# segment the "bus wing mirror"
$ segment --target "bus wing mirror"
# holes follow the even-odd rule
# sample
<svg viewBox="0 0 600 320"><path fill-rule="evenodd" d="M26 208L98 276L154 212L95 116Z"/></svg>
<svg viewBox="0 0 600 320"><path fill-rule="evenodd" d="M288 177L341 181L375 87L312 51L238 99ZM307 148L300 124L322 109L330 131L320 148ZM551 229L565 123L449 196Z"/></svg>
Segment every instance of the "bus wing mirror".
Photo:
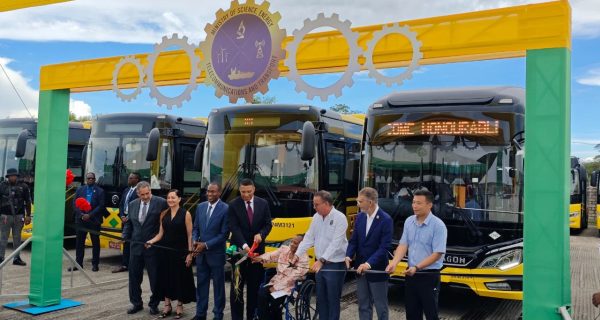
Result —
<svg viewBox="0 0 600 320"><path fill-rule="evenodd" d="M23 129L19 134L17 139L15 157L18 158L22 158L25 154L27 141L30 137L30 133L27 129Z"/></svg>
<svg viewBox="0 0 600 320"><path fill-rule="evenodd" d="M201 140L197 145L195 149L194 158L194 169L197 171L201 171L202 167L202 163L204 144L204 140Z"/></svg>
<svg viewBox="0 0 600 320"><path fill-rule="evenodd" d="M153 128L150 132L148 138L148 147L146 157L146 161L154 161L157 159L158 153L159 144L160 136L160 132L158 128Z"/></svg>
<svg viewBox="0 0 600 320"><path fill-rule="evenodd" d="M591 186L598 187L598 181L600 171L593 171L591 175Z"/></svg>
<svg viewBox="0 0 600 320"><path fill-rule="evenodd" d="M315 143L316 137L315 132L315 128L312 122L306 121L303 125L301 141L301 160L306 161L312 160L315 155Z"/></svg>

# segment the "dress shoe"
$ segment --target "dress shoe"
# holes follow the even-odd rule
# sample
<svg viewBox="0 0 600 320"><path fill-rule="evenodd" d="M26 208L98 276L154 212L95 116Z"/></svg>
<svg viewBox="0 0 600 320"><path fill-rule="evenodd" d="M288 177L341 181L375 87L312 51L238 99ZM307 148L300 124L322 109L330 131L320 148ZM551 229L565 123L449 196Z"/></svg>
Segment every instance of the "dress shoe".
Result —
<svg viewBox="0 0 600 320"><path fill-rule="evenodd" d="M207 317L205 316L195 316L191 319L194 320L207 320Z"/></svg>
<svg viewBox="0 0 600 320"><path fill-rule="evenodd" d="M79 269L75 267L70 267L66 270L70 272L76 271L79 271Z"/></svg>
<svg viewBox="0 0 600 320"><path fill-rule="evenodd" d="M13 265L24 266L28 265L27 264L19 258L13 260Z"/></svg>
<svg viewBox="0 0 600 320"><path fill-rule="evenodd" d="M114 268L112 271L112 273L116 273L129 271L127 270L129 269L125 266L121 266Z"/></svg>
<svg viewBox="0 0 600 320"><path fill-rule="evenodd" d="M149 311L150 315L158 315L159 313L159 311L157 307L149 307Z"/></svg>
<svg viewBox="0 0 600 320"><path fill-rule="evenodd" d="M93 273L94 272L98 272L99 270L99 269L98 265L94 265L92 268Z"/></svg>
<svg viewBox="0 0 600 320"><path fill-rule="evenodd" d="M127 310L127 314L134 314L144 309L143 308L142 306L133 306Z"/></svg>

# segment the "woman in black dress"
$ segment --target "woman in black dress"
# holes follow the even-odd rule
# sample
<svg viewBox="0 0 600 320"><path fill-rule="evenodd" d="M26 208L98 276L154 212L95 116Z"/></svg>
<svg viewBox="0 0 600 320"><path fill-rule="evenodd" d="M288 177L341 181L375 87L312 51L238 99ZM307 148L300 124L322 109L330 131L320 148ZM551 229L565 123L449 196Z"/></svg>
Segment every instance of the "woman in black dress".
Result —
<svg viewBox="0 0 600 320"><path fill-rule="evenodd" d="M171 300L177 300L176 319L181 318L183 313L183 305L196 300L196 293L191 265L193 260L191 253L193 251L192 244L192 232L193 224L191 214L184 209L180 207L181 199L180 191L173 189L167 193L167 201L169 208L161 213L160 220L161 224L159 233L147 243L151 245L159 241L161 246L177 249L175 250L162 249L161 266L159 278L160 287L164 296L164 309L160 316L162 318L169 316L172 312Z"/></svg>

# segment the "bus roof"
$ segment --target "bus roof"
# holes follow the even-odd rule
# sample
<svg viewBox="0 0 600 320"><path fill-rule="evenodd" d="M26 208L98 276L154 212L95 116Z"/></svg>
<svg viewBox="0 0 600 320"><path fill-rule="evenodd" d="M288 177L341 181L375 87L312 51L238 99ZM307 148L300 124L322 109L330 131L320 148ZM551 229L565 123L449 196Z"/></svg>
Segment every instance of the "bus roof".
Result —
<svg viewBox="0 0 600 320"><path fill-rule="evenodd" d="M38 123L38 118L6 118L4 119L0 119L0 123L4 126L14 127L21 126L32 126L36 127ZM75 122L72 121L68 123L70 129L90 129L90 125L86 126L86 124L81 122Z"/></svg>
<svg viewBox="0 0 600 320"><path fill-rule="evenodd" d="M128 118L130 119L147 120L157 120L164 121L175 124L180 124L206 127L206 122L196 119L188 117L180 117L172 115L167 114L155 113L114 113L110 114L97 115L94 120L108 121L112 120Z"/></svg>
<svg viewBox="0 0 600 320"><path fill-rule="evenodd" d="M341 114L335 111L321 108L309 105L299 104L245 104L247 105L231 106L212 108L211 113L221 112L232 113L263 112L274 113L298 113L299 111L305 113L312 113L319 117L325 117L362 125L364 122L365 115L361 114Z"/></svg>
<svg viewBox="0 0 600 320"><path fill-rule="evenodd" d="M434 89L407 91L393 93L378 100L369 107L369 111L380 108L395 108L425 106L448 106L471 105L480 105L519 106L524 112L525 96L525 90L517 87L502 86L496 87L474 87L456 88Z"/></svg>

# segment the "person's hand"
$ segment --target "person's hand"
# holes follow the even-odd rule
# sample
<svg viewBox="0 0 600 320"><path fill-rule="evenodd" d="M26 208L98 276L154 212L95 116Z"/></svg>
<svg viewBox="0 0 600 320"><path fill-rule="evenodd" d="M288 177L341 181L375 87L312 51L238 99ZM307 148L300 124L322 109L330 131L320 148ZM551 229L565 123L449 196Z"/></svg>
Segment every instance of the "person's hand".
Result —
<svg viewBox="0 0 600 320"><path fill-rule="evenodd" d="M322 262L317 260L316 262L315 260L315 262L311 268L311 272L312 271L316 273L318 273L322 267L323 266Z"/></svg>
<svg viewBox="0 0 600 320"><path fill-rule="evenodd" d="M154 243L150 241L147 241L144 245L146 249L150 248Z"/></svg>
<svg viewBox="0 0 600 320"><path fill-rule="evenodd" d="M26 216L24 219L24 223L25 225L29 225L31 222L31 218L30 216Z"/></svg>
<svg viewBox="0 0 600 320"><path fill-rule="evenodd" d="M206 243L202 242L196 242L194 245L192 256L195 257L207 249Z"/></svg>
<svg viewBox="0 0 600 320"><path fill-rule="evenodd" d="M2 215L2 224L7 224L8 222L8 216L6 215Z"/></svg>
<svg viewBox="0 0 600 320"><path fill-rule="evenodd" d="M128 219L128 217L126 216L124 216L121 218L122 222L123 223L127 223Z"/></svg>
<svg viewBox="0 0 600 320"><path fill-rule="evenodd" d="M416 273L417 269L417 268L413 266L414 267L410 267L403 271L403 274L406 276L412 276Z"/></svg>
<svg viewBox="0 0 600 320"><path fill-rule="evenodd" d="M251 257L252 262L255 263L264 263L265 261L264 259L259 256L254 256L256 257Z"/></svg>
<svg viewBox="0 0 600 320"><path fill-rule="evenodd" d="M597 306L600 305L600 292L596 292L598 293L594 293L592 297L592 302L595 307L599 307Z"/></svg>
<svg viewBox="0 0 600 320"><path fill-rule="evenodd" d="M349 269L351 268L351 264L352 260L350 257L345 257L345 260L346 268Z"/></svg>
<svg viewBox="0 0 600 320"><path fill-rule="evenodd" d="M90 215L86 213L87 214L83 214L82 216L82 220L85 221L89 221L90 217Z"/></svg>
<svg viewBox="0 0 600 320"><path fill-rule="evenodd" d="M366 271L370 269L371 268L368 263L364 263L360 265L359 266L357 269L357 274L361 274Z"/></svg>
<svg viewBox="0 0 600 320"><path fill-rule="evenodd" d="M262 238L260 234L256 234L254 237L254 242L259 243L263 242L262 241Z"/></svg>
<svg viewBox="0 0 600 320"><path fill-rule="evenodd" d="M192 255L193 254L188 254L185 261L186 267L190 267L192 263L193 260Z"/></svg>
<svg viewBox="0 0 600 320"><path fill-rule="evenodd" d="M388 274L390 274L394 272L396 268L397 264L398 263L391 262L389 263L385 270Z"/></svg>
<svg viewBox="0 0 600 320"><path fill-rule="evenodd" d="M293 265L294 265L299 261L299 257L297 255L293 255L295 256L290 260L290 264Z"/></svg>

